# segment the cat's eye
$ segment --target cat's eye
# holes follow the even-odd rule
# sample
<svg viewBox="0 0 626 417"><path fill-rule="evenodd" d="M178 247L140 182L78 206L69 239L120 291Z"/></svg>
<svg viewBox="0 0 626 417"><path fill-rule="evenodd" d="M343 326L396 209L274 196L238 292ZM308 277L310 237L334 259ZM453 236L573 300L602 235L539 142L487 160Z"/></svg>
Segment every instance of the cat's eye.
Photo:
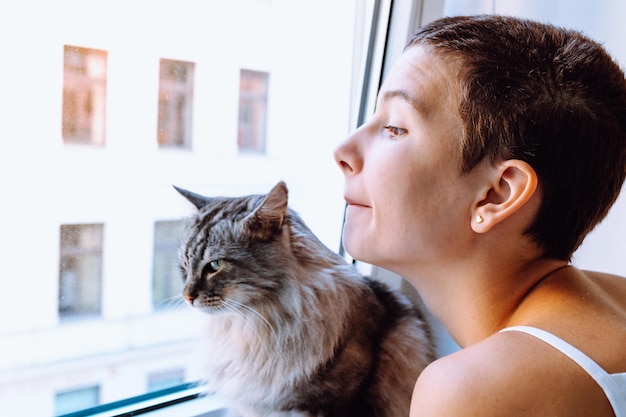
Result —
<svg viewBox="0 0 626 417"><path fill-rule="evenodd" d="M209 262L208 267L209 265L209 271L214 273L215 272L219 271L223 266L224 265L224 261L221 259L216 259L218 260L213 260Z"/></svg>

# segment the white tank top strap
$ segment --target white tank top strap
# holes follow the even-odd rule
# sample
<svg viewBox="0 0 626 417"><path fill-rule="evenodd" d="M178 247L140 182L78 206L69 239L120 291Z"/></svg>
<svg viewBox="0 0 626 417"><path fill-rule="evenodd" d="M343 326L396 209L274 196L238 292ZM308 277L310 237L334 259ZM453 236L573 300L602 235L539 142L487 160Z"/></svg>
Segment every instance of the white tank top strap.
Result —
<svg viewBox="0 0 626 417"><path fill-rule="evenodd" d="M613 374L609 374L588 356L573 346L549 332L534 327L526 326L513 326L501 330L501 332L514 331L525 333L535 337L543 341L558 350L578 364L582 368L592 377L603 390L612 406L616 417L626 417L626 373Z"/></svg>

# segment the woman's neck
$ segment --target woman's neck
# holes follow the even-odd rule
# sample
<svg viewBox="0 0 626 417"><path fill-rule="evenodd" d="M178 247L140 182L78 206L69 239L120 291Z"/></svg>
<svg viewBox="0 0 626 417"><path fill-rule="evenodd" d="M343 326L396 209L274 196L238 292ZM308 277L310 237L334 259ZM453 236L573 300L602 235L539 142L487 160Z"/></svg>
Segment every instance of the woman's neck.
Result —
<svg viewBox="0 0 626 417"><path fill-rule="evenodd" d="M567 262L552 259L538 258L512 269L510 262L494 262L492 258L487 262L470 263L466 262L456 265L449 265L427 274L421 271L417 274L405 275L406 279L416 287L426 305L432 313L444 326L453 338L462 348L480 341L507 326L509 321L536 286L549 277L552 273L568 264Z"/></svg>

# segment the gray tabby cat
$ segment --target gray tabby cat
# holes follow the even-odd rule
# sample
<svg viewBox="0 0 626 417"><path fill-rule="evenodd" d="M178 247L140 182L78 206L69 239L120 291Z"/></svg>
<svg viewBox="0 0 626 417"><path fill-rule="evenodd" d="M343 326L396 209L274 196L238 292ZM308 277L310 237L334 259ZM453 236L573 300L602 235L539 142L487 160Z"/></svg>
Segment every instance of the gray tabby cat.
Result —
<svg viewBox="0 0 626 417"><path fill-rule="evenodd" d="M206 313L206 345L202 346L205 353L207 390L231 401L242 416L405 417L409 414L410 397L417 376L435 356L429 330L420 313L407 299L378 282L360 276L353 266L321 243L293 210L288 208L288 192L285 184L280 182L266 195L209 198L177 188L179 192L198 208L179 250L179 256L185 283L183 296L191 306Z"/></svg>

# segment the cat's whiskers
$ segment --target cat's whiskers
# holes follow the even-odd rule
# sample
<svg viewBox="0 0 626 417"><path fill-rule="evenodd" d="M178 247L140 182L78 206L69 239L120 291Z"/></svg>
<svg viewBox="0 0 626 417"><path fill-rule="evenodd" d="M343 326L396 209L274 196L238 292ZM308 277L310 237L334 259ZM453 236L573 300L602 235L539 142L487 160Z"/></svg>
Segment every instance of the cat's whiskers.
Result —
<svg viewBox="0 0 626 417"><path fill-rule="evenodd" d="M264 317L256 310L244 304L232 299L227 298L223 298L224 305L232 311L237 313L246 323L250 329L255 335L267 355L269 355L269 351L266 343L266 339L259 334L257 327L252 321L255 318L260 319L267 327L272 337L275 333L275 330L268 320ZM253 313L251 314L253 315L245 314L247 312Z"/></svg>
<svg viewBox="0 0 626 417"><path fill-rule="evenodd" d="M177 309L184 305L185 301L182 295L179 294L165 299L161 301L154 306L155 310L164 311L168 311Z"/></svg>
<svg viewBox="0 0 626 417"><path fill-rule="evenodd" d="M232 299L224 298L223 301L230 303L234 306L248 311L265 323L270 331L273 336L276 333L274 328L270 322L261 314L253 308L249 306Z"/></svg>
<svg viewBox="0 0 626 417"><path fill-rule="evenodd" d="M266 344L264 340L259 333L254 323L251 323L252 317L242 313L240 309L236 305L232 305L227 302L225 302L221 308L227 309L237 314L241 318L243 319L245 325L256 337L265 354L265 355L269 356L269 351Z"/></svg>

